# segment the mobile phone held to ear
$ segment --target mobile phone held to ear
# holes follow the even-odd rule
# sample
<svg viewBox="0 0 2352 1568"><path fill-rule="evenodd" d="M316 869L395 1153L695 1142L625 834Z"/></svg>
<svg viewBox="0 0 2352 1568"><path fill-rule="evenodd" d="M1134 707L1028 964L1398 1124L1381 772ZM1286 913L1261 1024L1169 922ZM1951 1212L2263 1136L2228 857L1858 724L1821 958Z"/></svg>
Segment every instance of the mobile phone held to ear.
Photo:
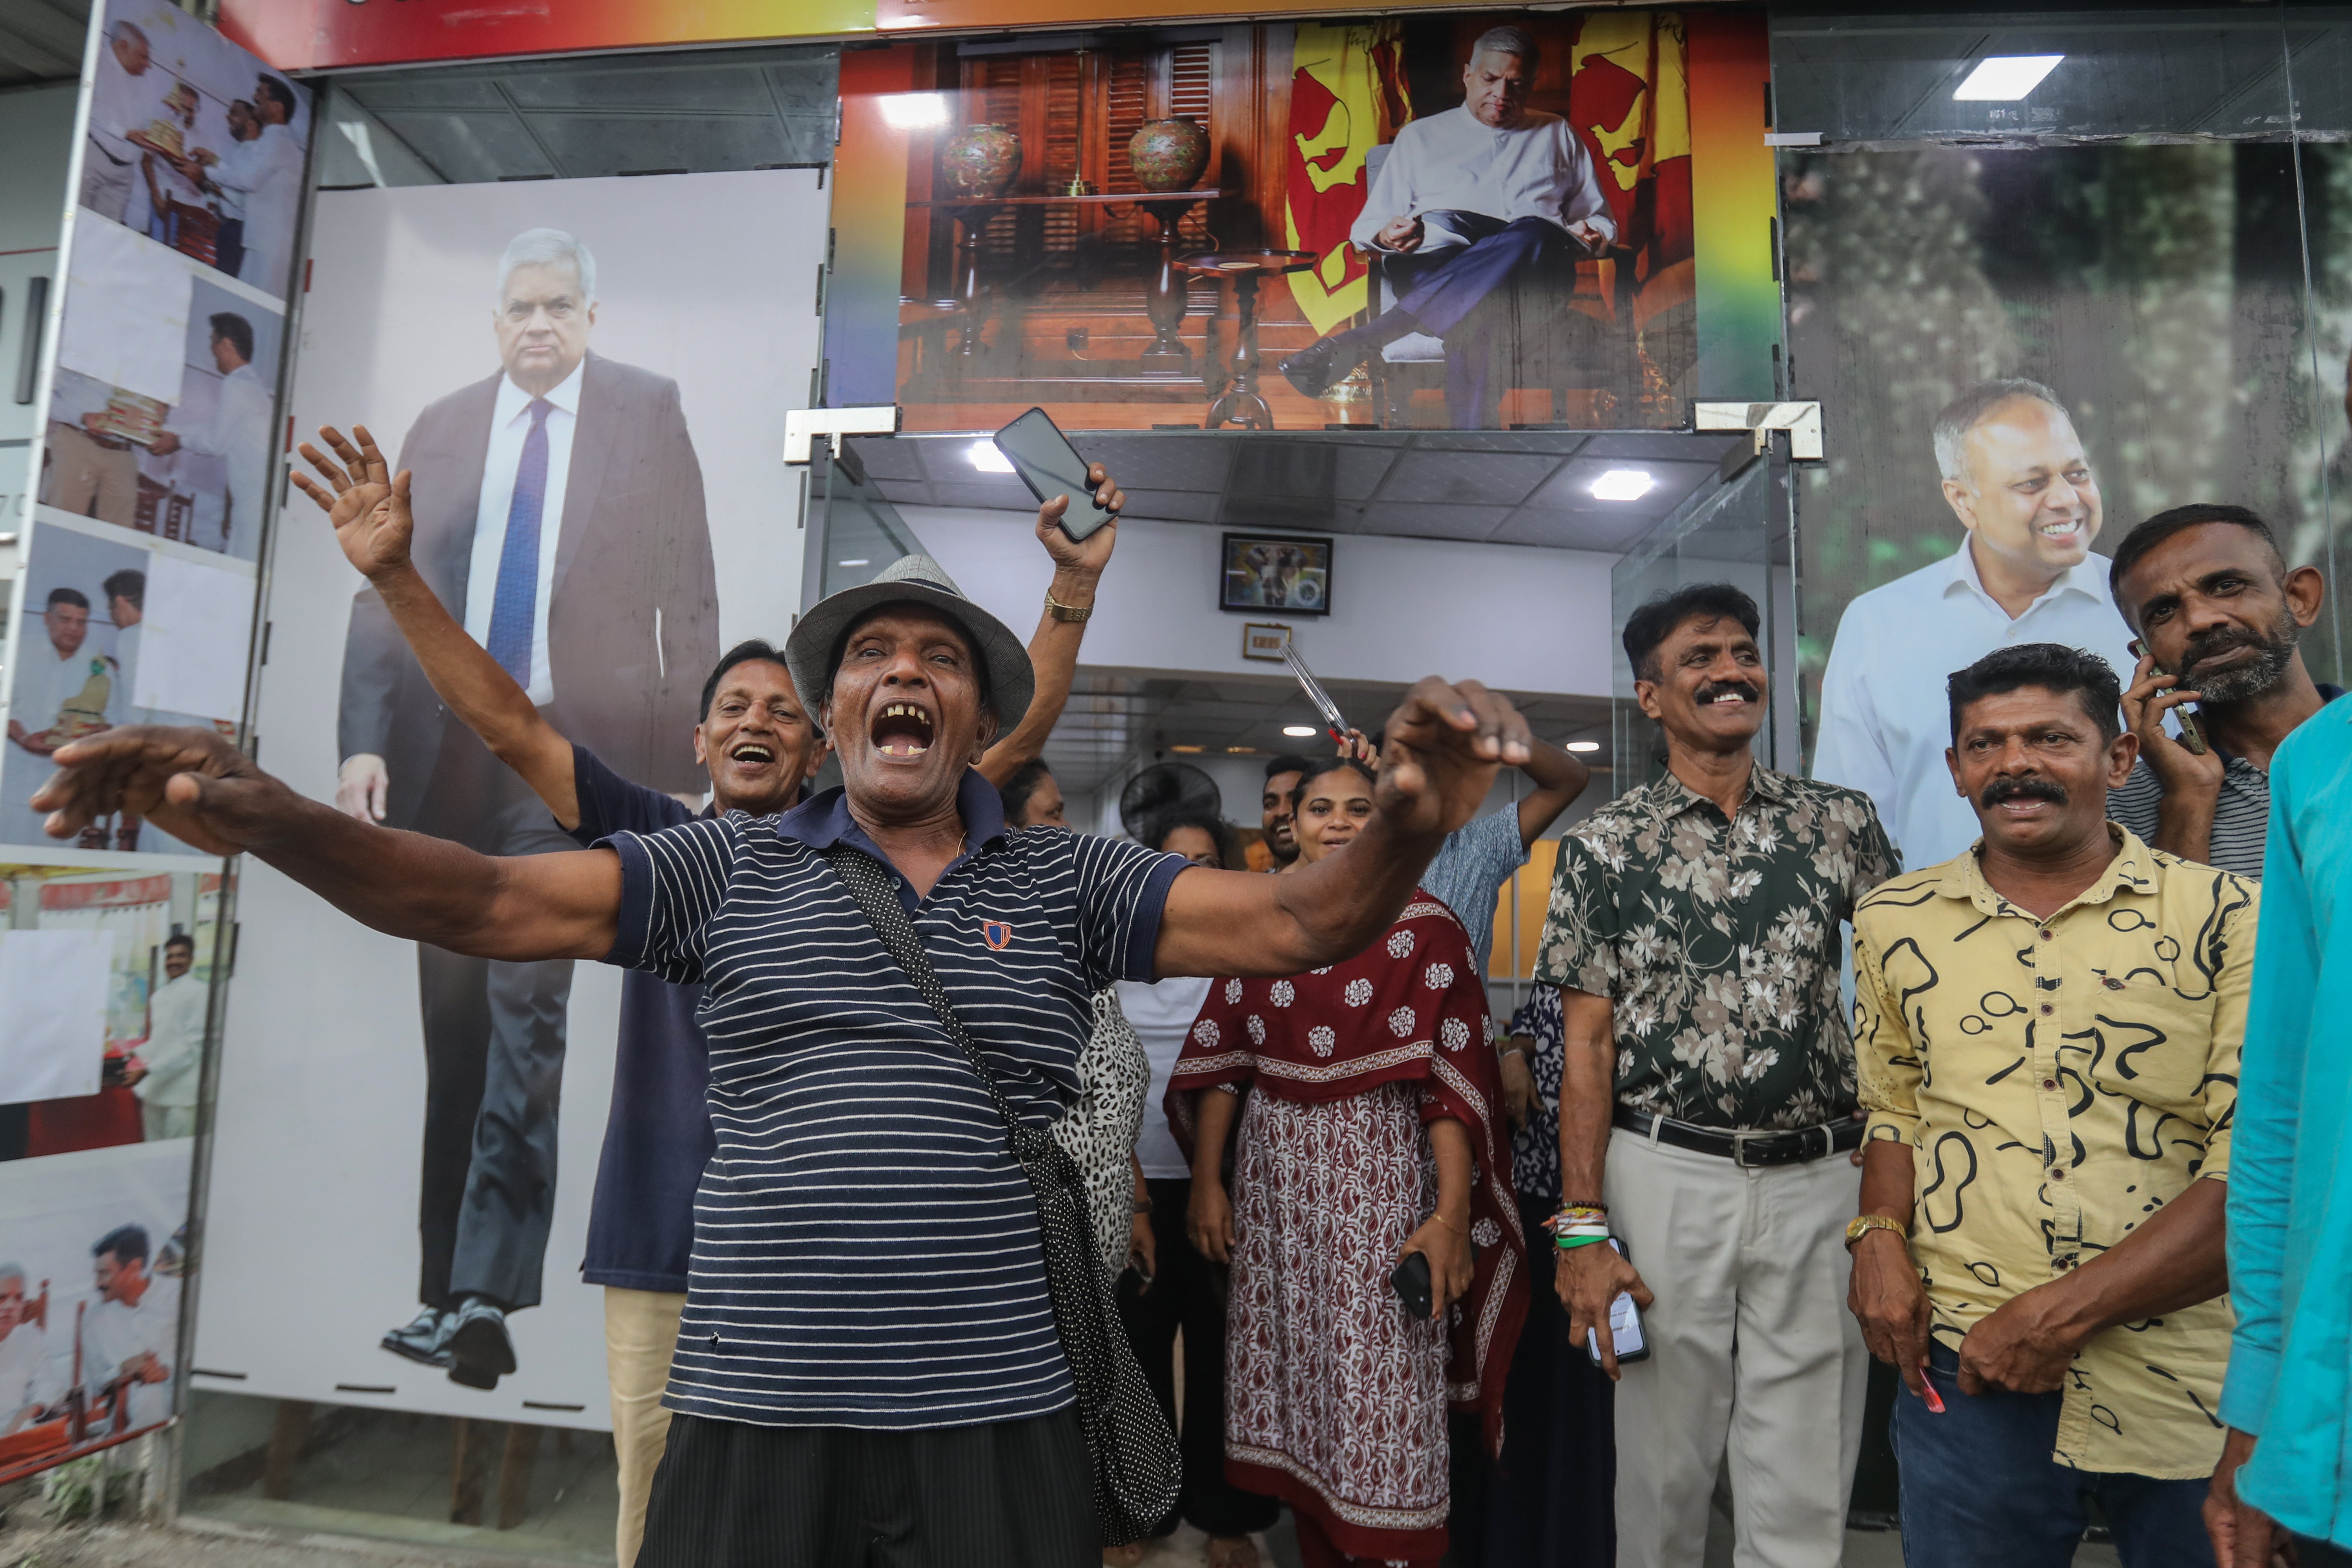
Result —
<svg viewBox="0 0 2352 1568"><path fill-rule="evenodd" d="M2179 723L2182 742L2193 755L2208 755L2209 746L2195 709L2191 705L2182 704L2170 710ZM2135 637L2128 645L2129 651L2137 658L2152 658L2144 641Z"/></svg>
<svg viewBox="0 0 2352 1568"><path fill-rule="evenodd" d="M1041 504L1066 494L1070 501L1057 525L1073 542L1082 542L1118 515L1095 501L1095 487L1088 482L1089 466L1042 408L1033 407L996 432L992 442Z"/></svg>
<svg viewBox="0 0 2352 1568"><path fill-rule="evenodd" d="M1650 1354L1638 1307L1629 1293L1622 1291L1611 1303L1610 1324L1616 1358L1620 1365L1647 1360ZM1588 1352L1594 1366L1604 1365L1598 1341L1597 1332L1588 1328ZM1625 1248L1612 1237L1607 1243L1622 1256L1628 1256Z"/></svg>

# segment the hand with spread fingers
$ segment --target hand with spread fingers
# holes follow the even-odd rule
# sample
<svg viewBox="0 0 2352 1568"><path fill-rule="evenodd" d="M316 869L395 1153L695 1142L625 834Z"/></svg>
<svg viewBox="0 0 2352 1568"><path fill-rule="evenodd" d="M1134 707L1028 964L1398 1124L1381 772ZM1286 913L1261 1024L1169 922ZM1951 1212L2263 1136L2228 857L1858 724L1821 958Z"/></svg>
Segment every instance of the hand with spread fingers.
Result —
<svg viewBox="0 0 2352 1568"><path fill-rule="evenodd" d="M318 432L341 461L332 461L307 441L298 450L319 473L319 480L296 469L290 476L293 483L327 512L347 560L372 582L385 573L410 567L414 523L410 507L411 475L406 469L394 476L366 426L354 425L352 439L330 425Z"/></svg>
<svg viewBox="0 0 2352 1568"><path fill-rule="evenodd" d="M46 830L53 838L71 837L90 822L115 813L131 813L209 854L231 855L254 847L267 838L276 806L292 796L287 786L257 769L243 752L212 728L121 727L60 747L53 756L60 771L33 795L32 809L48 814Z"/></svg>
<svg viewBox="0 0 2352 1568"><path fill-rule="evenodd" d="M1451 683L1432 676L1416 683L1387 722L1374 803L1382 816L1399 832L1443 836L1468 822L1491 790L1498 765L1526 763L1530 754L1530 733L1524 719L1507 699L1475 681Z"/></svg>

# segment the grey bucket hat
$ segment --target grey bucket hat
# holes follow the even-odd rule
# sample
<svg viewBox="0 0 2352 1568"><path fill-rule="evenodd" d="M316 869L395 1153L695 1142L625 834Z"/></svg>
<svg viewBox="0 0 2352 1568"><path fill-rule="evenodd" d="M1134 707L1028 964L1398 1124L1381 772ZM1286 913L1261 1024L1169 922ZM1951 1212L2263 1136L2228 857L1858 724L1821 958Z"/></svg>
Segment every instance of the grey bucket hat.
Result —
<svg viewBox="0 0 2352 1568"><path fill-rule="evenodd" d="M936 561L924 554L909 554L891 563L869 582L829 595L803 616L787 639L786 666L804 709L814 721L831 689L833 651L852 626L876 609L895 603L910 603L936 610L956 622L972 641L986 668L1000 736L1010 731L1024 717L1034 693L1034 672L1024 644L1003 623L968 599Z"/></svg>

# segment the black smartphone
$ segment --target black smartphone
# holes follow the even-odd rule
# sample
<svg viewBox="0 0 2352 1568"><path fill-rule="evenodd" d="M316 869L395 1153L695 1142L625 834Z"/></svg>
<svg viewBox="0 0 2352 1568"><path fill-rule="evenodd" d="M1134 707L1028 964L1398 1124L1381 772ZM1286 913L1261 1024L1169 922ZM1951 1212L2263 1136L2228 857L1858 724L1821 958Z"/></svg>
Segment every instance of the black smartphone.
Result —
<svg viewBox="0 0 2352 1568"><path fill-rule="evenodd" d="M1620 1365L1647 1360L1650 1354L1638 1306L1629 1293L1622 1292L1611 1303L1610 1324L1616 1358ZM1595 1331L1588 1329L1588 1352L1593 1365L1604 1365ZM1625 1248L1614 1237L1606 1243L1623 1256L1630 1256Z"/></svg>
<svg viewBox="0 0 2352 1568"><path fill-rule="evenodd" d="M1094 486L1088 482L1089 466L1042 408L1033 407L996 432L993 443L1041 504L1060 496L1068 495L1070 501L1058 524L1072 541L1083 541L1117 515L1094 500Z"/></svg>
<svg viewBox="0 0 2352 1568"><path fill-rule="evenodd" d="M1432 1277L1426 1256L1419 1252L1408 1253L1391 1273L1391 1282L1409 1316L1419 1321L1427 1321L1432 1315L1433 1303Z"/></svg>
<svg viewBox="0 0 2352 1568"><path fill-rule="evenodd" d="M2200 756L2208 754L2209 746L2194 706L2184 704L2171 710L2180 727L2182 742L2191 753ZM2128 645L2129 651L2137 658L2152 658L2144 641L2135 637Z"/></svg>

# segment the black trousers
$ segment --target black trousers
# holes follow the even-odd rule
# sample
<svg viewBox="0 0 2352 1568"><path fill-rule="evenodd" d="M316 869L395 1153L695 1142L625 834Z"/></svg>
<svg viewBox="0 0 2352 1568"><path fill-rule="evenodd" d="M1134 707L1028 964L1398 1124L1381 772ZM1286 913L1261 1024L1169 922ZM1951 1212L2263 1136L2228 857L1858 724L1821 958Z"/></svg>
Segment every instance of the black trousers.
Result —
<svg viewBox="0 0 2352 1568"><path fill-rule="evenodd" d="M1529 1243L1529 1310L1508 1373L1505 1393L1506 1443L1499 1459L1488 1460L1475 1418L1453 1419L1453 1516L1448 1526L1455 1561L1467 1568L1612 1568L1615 1561L1613 1386L1582 1345L1570 1341L1568 1319L1554 1289L1553 1248L1541 1226L1552 1210L1548 1203L1522 1198L1519 1208Z"/></svg>
<svg viewBox="0 0 2352 1568"><path fill-rule="evenodd" d="M572 963L495 963L420 944L417 957L427 1081L420 1192L420 1302L443 1309L478 1294L508 1310L538 1305L556 1184L558 1121ZM539 800L470 734L461 731L446 739L419 829L491 855L529 855L578 848Z"/></svg>
<svg viewBox="0 0 2352 1568"><path fill-rule="evenodd" d="M1191 1186L1189 1179L1162 1179L1147 1182L1153 1206L1158 1270L1148 1290L1131 1270L1119 1279L1116 1300L1132 1347L1171 1426L1177 1423L1174 1392L1174 1343L1181 1328L1184 1345L1185 1406L1179 1436L1183 1485L1176 1511L1155 1530L1157 1536L1172 1532L1181 1518L1213 1536L1236 1536L1270 1528L1280 1515L1276 1500L1234 1487L1225 1479L1223 1415L1226 1270L1207 1261L1191 1245L1184 1227Z"/></svg>
<svg viewBox="0 0 2352 1568"><path fill-rule="evenodd" d="M675 1415L656 1477L637 1568L1094 1568L1100 1558L1088 1454L1074 1409L1013 1422L906 1431L764 1426Z"/></svg>

